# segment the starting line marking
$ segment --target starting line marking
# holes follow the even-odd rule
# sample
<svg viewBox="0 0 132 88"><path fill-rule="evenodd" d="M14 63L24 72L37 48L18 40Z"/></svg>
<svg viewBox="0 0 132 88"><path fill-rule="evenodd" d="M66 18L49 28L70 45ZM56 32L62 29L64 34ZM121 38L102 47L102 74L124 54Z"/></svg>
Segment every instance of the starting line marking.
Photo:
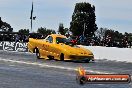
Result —
<svg viewBox="0 0 132 88"><path fill-rule="evenodd" d="M64 70L75 71L77 70L77 68L67 67L60 66L50 65L42 63L32 62L21 61L15 60L5 59L1 59L0 57L0 61L8 62L13 63L24 64L37 66L42 67L55 68ZM85 71L91 73L104 74L114 74L116 73L108 72L110 73L106 72L99 71L91 70L87 70ZM85 67L84 66L84 68L85 68Z"/></svg>

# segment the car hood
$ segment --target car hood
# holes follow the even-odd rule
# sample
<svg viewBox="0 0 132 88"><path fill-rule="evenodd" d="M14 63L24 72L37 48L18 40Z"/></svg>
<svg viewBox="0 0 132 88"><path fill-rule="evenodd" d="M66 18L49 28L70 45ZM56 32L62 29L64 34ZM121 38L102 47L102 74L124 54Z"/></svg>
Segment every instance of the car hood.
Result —
<svg viewBox="0 0 132 88"><path fill-rule="evenodd" d="M63 44L61 46L64 50L65 51L66 51L72 54L79 55L93 55L93 54L90 50L80 47L76 45L71 46Z"/></svg>

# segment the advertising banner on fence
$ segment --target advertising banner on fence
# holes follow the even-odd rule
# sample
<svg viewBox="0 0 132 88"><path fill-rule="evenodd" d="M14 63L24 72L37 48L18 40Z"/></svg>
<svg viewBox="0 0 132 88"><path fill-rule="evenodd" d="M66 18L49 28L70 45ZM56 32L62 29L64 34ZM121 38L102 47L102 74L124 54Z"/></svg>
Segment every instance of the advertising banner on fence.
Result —
<svg viewBox="0 0 132 88"><path fill-rule="evenodd" d="M10 42L6 41L2 42L1 40L0 45L0 50L9 51L14 51L23 52L27 52L28 51L27 44L28 43L16 42Z"/></svg>

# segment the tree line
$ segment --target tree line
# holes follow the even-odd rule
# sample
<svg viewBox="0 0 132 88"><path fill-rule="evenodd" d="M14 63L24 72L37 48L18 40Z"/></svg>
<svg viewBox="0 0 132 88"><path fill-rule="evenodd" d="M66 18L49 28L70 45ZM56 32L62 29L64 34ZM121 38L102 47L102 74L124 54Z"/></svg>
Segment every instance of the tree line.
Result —
<svg viewBox="0 0 132 88"><path fill-rule="evenodd" d="M80 3L76 3L72 16L71 23L70 21L70 26L69 28L65 28L62 22L58 26L58 31L56 32L55 30L44 27L42 27L38 28L36 33L43 35L56 34L58 32L59 34L66 35L68 34L74 36L78 36L79 43L83 41L83 43L87 41L88 45L102 45L106 46L118 45L118 43L123 46L126 42L126 46L129 42L132 42L132 33L126 33L128 32L122 33L121 33L112 29L104 28L98 28L96 23L95 6L90 4L91 3L86 2L82 2ZM13 28L7 23L2 21L0 16L0 30L6 32L13 32ZM29 34L30 32L30 30L28 29L21 29L17 32L20 34Z"/></svg>
<svg viewBox="0 0 132 88"><path fill-rule="evenodd" d="M13 27L12 29L11 25L6 22L4 22L1 20L1 16L0 19L0 30L6 32L13 32Z"/></svg>

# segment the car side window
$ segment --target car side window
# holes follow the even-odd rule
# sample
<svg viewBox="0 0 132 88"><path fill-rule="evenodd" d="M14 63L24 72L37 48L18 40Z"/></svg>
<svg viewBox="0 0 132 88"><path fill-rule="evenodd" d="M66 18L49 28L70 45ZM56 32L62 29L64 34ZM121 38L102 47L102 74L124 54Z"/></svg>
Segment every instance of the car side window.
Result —
<svg viewBox="0 0 132 88"><path fill-rule="evenodd" d="M53 38L54 37L50 36L45 40L48 41L50 42L48 43L53 43Z"/></svg>

